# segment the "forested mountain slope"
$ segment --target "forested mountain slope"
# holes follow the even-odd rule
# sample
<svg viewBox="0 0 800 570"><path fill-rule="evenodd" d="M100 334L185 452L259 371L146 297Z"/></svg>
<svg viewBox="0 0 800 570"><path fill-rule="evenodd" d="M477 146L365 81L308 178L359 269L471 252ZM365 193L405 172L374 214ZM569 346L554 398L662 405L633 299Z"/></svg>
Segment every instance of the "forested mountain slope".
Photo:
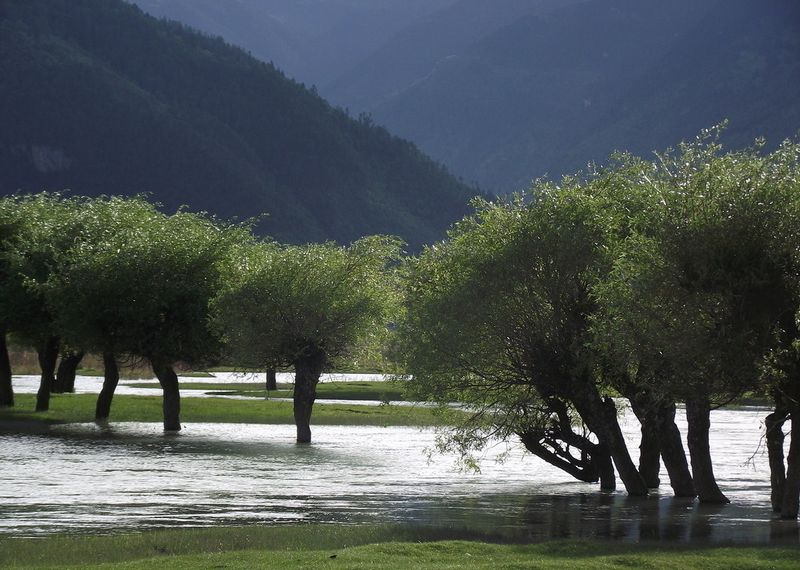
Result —
<svg viewBox="0 0 800 570"><path fill-rule="evenodd" d="M260 228L280 239L295 241L336 239L344 242L369 233L397 233L416 245L437 239L451 222L465 212L467 198L474 193L411 145L364 120L356 121L268 65L231 46L183 27L147 16L136 7L117 0L3 0L0 9L0 192L70 189L80 195L150 193L170 210L184 204L225 216L250 217L266 211L270 215Z"/></svg>

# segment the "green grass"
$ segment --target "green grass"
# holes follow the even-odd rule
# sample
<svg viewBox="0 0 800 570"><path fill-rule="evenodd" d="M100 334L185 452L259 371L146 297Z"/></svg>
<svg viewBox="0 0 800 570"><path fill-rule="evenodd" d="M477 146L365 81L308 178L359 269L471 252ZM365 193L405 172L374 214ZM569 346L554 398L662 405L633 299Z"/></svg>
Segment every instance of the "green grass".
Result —
<svg viewBox="0 0 800 570"><path fill-rule="evenodd" d="M496 544L486 541L489 537L449 530L412 527L318 525L280 526L267 527L187 529L149 532L132 535L102 536L58 536L41 539L0 539L0 568L158 568L162 570L205 568L369 568L384 569L407 568L435 568L440 569L489 568L697 568L726 570L740 568L796 569L800 549L797 545L780 547L638 544L582 540L546 542L532 545Z"/></svg>
<svg viewBox="0 0 800 570"><path fill-rule="evenodd" d="M388 401L404 401L404 397L401 384L393 382L361 381L351 382L330 382L322 383L317 386L317 399L370 400L381 402ZM181 388L185 389L202 390L212 393L264 398L265 390L263 383L245 382L247 383L181 382ZM292 384L278 383L278 390L270 391L268 396L278 398L292 398ZM140 382L128 385L139 388L159 388L159 384L155 382Z"/></svg>
<svg viewBox="0 0 800 570"><path fill-rule="evenodd" d="M183 398L181 402L181 423L231 423L290 424L294 422L291 402L281 402L260 399L248 400L235 400L223 398ZM336 425L423 426L440 425L443 421L432 409L420 407L383 405L370 406L320 403L314 406L312 425ZM94 418L96 396L92 394L55 394L51 396L50 410L46 412L34 412L35 394L18 394L16 398L16 406L12 408L0 408L0 421L41 421L63 423L92 422ZM162 401L160 396L118 396L114 397L110 420L120 422L127 421L160 422L162 418Z"/></svg>

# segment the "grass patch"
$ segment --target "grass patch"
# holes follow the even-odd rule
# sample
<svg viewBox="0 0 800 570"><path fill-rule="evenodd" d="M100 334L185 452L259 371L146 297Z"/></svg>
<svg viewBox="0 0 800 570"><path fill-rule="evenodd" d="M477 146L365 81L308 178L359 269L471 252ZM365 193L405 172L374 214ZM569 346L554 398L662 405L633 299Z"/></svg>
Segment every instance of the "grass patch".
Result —
<svg viewBox="0 0 800 570"><path fill-rule="evenodd" d="M399 383L382 381L355 381L351 382L326 382L317 385L317 399L370 400L380 402L405 400L402 387ZM232 395L263 398L267 394L262 383L245 382L241 383L187 382L181 382L181 388ZM282 398L292 398L293 385L288 383L278 383L278 390L269 391L269 397ZM139 382L128 385L139 388L160 388L159 384L155 382Z"/></svg>
<svg viewBox="0 0 800 570"><path fill-rule="evenodd" d="M229 423L294 424L291 402L258 399L250 400L235 400L223 398L183 398L181 404L181 423ZM313 408L312 424L319 425L431 426L442 424L444 420L429 408L409 406L362 406L320 403ZM92 394L52 394L49 412L34 412L35 394L20 394L15 396L17 405L12 408L0 408L0 421L12 422L41 421L55 423L81 423L94 421L96 396ZM162 400L160 396L129 396L118 395L114 397L110 420L120 422L129 421L162 422Z"/></svg>
<svg viewBox="0 0 800 570"><path fill-rule="evenodd" d="M796 568L800 548L796 545L779 547L639 544L579 540L546 542L532 545L496 544L491 536L477 535L463 531L401 526L281 525L268 527L182 529L113 536L58 536L41 539L0 539L0 566L7 568L160 568L165 570L183 568L442 568L675 568L699 568L727 570L737 568Z"/></svg>

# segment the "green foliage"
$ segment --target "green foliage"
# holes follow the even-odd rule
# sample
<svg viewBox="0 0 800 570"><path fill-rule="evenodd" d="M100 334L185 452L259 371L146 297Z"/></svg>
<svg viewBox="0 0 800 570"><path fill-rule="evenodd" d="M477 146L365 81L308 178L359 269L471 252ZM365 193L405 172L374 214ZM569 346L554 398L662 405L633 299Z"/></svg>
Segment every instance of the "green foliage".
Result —
<svg viewBox="0 0 800 570"><path fill-rule="evenodd" d="M72 345L95 351L111 350L115 353L193 363L207 362L218 354L219 341L208 325L208 303L221 285L225 263L233 246L249 239L249 233L243 228L222 226L205 216L183 212L166 217L143 199L100 198L86 202L80 213L81 234L63 257L60 270L47 282L47 299L56 317L56 325L62 337Z"/></svg>
<svg viewBox="0 0 800 570"><path fill-rule="evenodd" d="M42 193L31 196L13 196L0 199L0 225L3 229L1 258L2 268L0 275L0 322L5 330L12 331L29 343L37 344L55 333L52 322L54 317L46 303L44 295L44 285L58 269L63 256L79 233L76 213L83 203L81 199L62 200L58 195Z"/></svg>
<svg viewBox="0 0 800 570"><path fill-rule="evenodd" d="M506 202L476 204L477 213L456 224L446 242L427 248L411 267L407 290L407 314L401 325L397 352L419 397L440 402L461 401L470 405L474 415L446 444L462 450L481 445L490 434L505 437L548 423L550 397L577 403L573 396L592 384L609 393L634 389L676 401L703 392L722 402L757 387L765 356L797 336L796 315L800 298L800 182L800 145L788 142L772 153L764 153L761 143L745 151L723 152L716 128L650 161L617 153L606 169L590 171L585 177L566 177L558 184L536 182L529 195Z"/></svg>
<svg viewBox="0 0 800 570"><path fill-rule="evenodd" d="M219 328L225 334L231 358L240 365L261 367L291 365L313 353L322 353L328 361L354 361L367 350L379 347L392 319L398 293L392 267L400 256L400 243L395 239L376 236L362 239L345 248L329 243L303 246L283 246L273 243L258 243L238 250L239 263L229 276L215 303L215 314Z"/></svg>
<svg viewBox="0 0 800 570"><path fill-rule="evenodd" d="M592 219L586 198L576 191L578 181L566 179L562 188L543 182L534 187L532 202L520 197L506 203L477 203L477 214L457 224L446 243L428 248L412 267L407 296L407 316L401 326L397 350L419 396L443 402L458 401L469 403L475 416L453 440L462 450L492 434L505 437L547 424L550 415L544 399L562 395L570 380L590 365L584 350L588 328L586 318L592 308L588 292L602 258L602 233Z"/></svg>
<svg viewBox="0 0 800 570"><path fill-rule="evenodd" d="M800 146L788 142L772 153L762 155L760 145L744 151L723 153L714 129L672 151L660 155L653 163L623 159L630 176L618 180L617 192L647 196L649 203L636 230L618 240L613 269L594 290L602 310L595 320L596 346L629 371L658 374L658 381L650 384L670 391L674 397L687 398L700 389L725 400L754 387L766 352L774 346L778 332L792 326L798 302L800 195Z"/></svg>

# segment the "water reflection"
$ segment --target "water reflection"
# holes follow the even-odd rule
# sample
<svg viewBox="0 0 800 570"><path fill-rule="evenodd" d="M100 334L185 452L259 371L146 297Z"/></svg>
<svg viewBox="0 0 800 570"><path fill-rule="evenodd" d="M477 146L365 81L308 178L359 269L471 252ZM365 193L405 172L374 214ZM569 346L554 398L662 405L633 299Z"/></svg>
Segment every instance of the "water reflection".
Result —
<svg viewBox="0 0 800 570"><path fill-rule="evenodd" d="M594 485L578 483L517 447L499 446L488 453L480 474L455 472L453 457L434 456L429 463L424 451L432 446L435 434L429 430L401 428L316 426L313 446L295 446L293 426L189 424L180 436L162 434L160 424L124 423L102 426L83 424L49 427L46 433L0 433L0 535L38 535L56 532L117 532L159 527L264 524L302 521L351 524L388 522L462 529L519 540L558 538L610 538L628 541L655 540L683 541L798 542L797 523L775 520L769 508L767 459L756 453L763 410L715 411L712 444L716 470L732 505L711 507L672 497L667 484L659 494L644 499L627 497L623 492L602 495ZM635 452L637 423L626 416L623 424ZM491 459L506 450L510 456L499 464Z"/></svg>

